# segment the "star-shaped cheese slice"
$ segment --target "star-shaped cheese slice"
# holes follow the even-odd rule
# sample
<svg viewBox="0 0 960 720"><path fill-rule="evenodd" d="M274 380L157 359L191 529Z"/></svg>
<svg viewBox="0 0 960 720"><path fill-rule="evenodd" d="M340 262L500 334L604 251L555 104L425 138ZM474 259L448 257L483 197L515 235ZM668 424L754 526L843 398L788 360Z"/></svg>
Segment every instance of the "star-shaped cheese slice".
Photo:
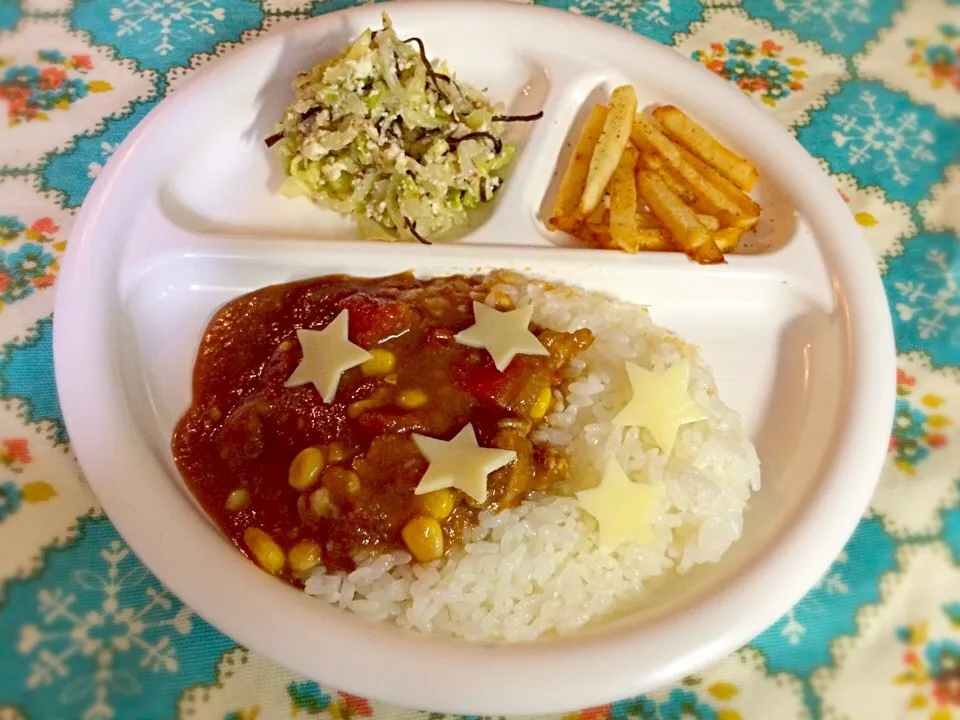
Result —
<svg viewBox="0 0 960 720"><path fill-rule="evenodd" d="M489 474L516 460L516 451L479 447L473 427L469 422L451 441L445 441L414 433L412 437L420 451L429 462L428 469L422 477L415 491L416 496L441 489L453 487L463 491L478 503L485 503L487 496L487 480Z"/></svg>
<svg viewBox="0 0 960 720"><path fill-rule="evenodd" d="M601 551L609 552L624 542L633 540L647 545L653 545L655 541L652 525L653 512L665 492L661 487L645 483L638 483L630 479L616 460L612 458L607 461L601 481L597 487L576 493L582 508L597 520L599 527L599 537L598 544Z"/></svg>
<svg viewBox="0 0 960 720"><path fill-rule="evenodd" d="M648 430L665 455L671 454L679 428L686 424L705 419L708 413L688 394L690 368L688 360L682 360L662 372L653 372L627 361L626 368L632 389L632 398L627 404L613 419L613 424L620 426L639 426Z"/></svg>
<svg viewBox="0 0 960 720"><path fill-rule="evenodd" d="M320 394L325 403L330 403L334 400L342 373L349 369L361 364L372 357L370 353L349 341L348 337L349 319L349 311L345 308L321 331L298 329L297 335L303 354L301 362L285 383L286 388L312 383Z"/></svg>
<svg viewBox="0 0 960 720"><path fill-rule="evenodd" d="M455 341L466 346L486 349L491 356L497 369L502 373L517 354L548 356L549 352L529 329L533 309L532 305L506 312L501 312L482 303L474 301L473 306L475 323L455 336Z"/></svg>

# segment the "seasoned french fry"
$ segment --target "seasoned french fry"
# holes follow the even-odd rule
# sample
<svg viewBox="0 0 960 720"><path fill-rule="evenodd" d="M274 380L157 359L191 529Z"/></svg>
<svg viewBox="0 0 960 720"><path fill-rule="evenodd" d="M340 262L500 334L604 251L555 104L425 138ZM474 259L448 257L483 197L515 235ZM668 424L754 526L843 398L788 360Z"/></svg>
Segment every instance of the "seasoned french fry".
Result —
<svg viewBox="0 0 960 720"><path fill-rule="evenodd" d="M642 154L641 161L649 170L661 170L664 166L663 160L653 151L646 151Z"/></svg>
<svg viewBox="0 0 960 720"><path fill-rule="evenodd" d="M719 220L715 216L704 214L698 214L697 216L700 221L709 231L714 232L718 231L720 228Z"/></svg>
<svg viewBox="0 0 960 720"><path fill-rule="evenodd" d="M665 226L678 246L698 263L705 264L722 263L725 259L708 231L697 217L695 212L685 205L677 195L673 193L658 175L648 170L640 170L637 174L637 188L640 195L652 212Z"/></svg>
<svg viewBox="0 0 960 720"><path fill-rule="evenodd" d="M714 241L720 250L724 253L732 252L736 249L743 234L743 228L725 228L717 231L713 234Z"/></svg>
<svg viewBox="0 0 960 720"><path fill-rule="evenodd" d="M548 222L548 227L571 233L579 219L579 205L586 181L592 155L602 132L608 113L608 107L595 104L589 116L567 167L560 185L552 216Z"/></svg>
<svg viewBox="0 0 960 720"><path fill-rule="evenodd" d="M548 222L548 227L552 230L557 230L571 234L575 234L575 231L581 223L580 219L573 217L552 217Z"/></svg>
<svg viewBox="0 0 960 720"><path fill-rule="evenodd" d="M686 185L669 169L665 167L661 167L657 172L663 182L679 197L688 205L693 206L698 203L698 196ZM704 211L711 210L707 207L702 207Z"/></svg>
<svg viewBox="0 0 960 720"><path fill-rule="evenodd" d="M629 253L636 253L639 249L637 209L637 196L635 176L635 169L637 161L637 150L628 144L622 155L608 186L610 195L610 232L614 242L622 249Z"/></svg>
<svg viewBox="0 0 960 720"><path fill-rule="evenodd" d="M664 106L654 110L653 115L662 125L665 133L672 139L689 150L703 161L717 169L720 173L742 190L750 192L757 178L757 168L744 158L731 151L714 138L710 133L675 106Z"/></svg>
<svg viewBox="0 0 960 720"><path fill-rule="evenodd" d="M706 180L719 189L731 200L737 204L751 222L742 226L748 229L755 225L761 213L761 207L733 183L728 180L712 167L708 165L681 146L677 146L682 156L686 160L703 175Z"/></svg>
<svg viewBox="0 0 960 720"><path fill-rule="evenodd" d="M637 222L639 228L662 228L662 223L645 207L642 204L638 203L637 212Z"/></svg>
<svg viewBox="0 0 960 720"><path fill-rule="evenodd" d="M665 229L661 228L640 228L637 233L638 251L667 251L676 252L678 249ZM584 225L578 231L576 236L587 245L609 249L620 249L613 240L608 228L600 228L596 226L588 226Z"/></svg>
<svg viewBox="0 0 960 720"><path fill-rule="evenodd" d="M603 204L599 204L592 214L586 219L587 224L604 225L609 225L609 220L610 210Z"/></svg>
<svg viewBox="0 0 960 720"><path fill-rule="evenodd" d="M608 228L601 228L597 226L581 225L576 228L572 234L586 246L601 249L613 249L612 237L611 239Z"/></svg>
<svg viewBox="0 0 960 720"><path fill-rule="evenodd" d="M639 245L640 251L678 251L678 247L673 242L668 232L662 228L642 228L638 231Z"/></svg>
<svg viewBox="0 0 960 720"><path fill-rule="evenodd" d="M586 180L580 202L580 212L583 217L589 215L601 201L605 190L618 164L630 137L630 131L637 105L635 90L630 86L621 86L612 91L609 111L604 122L603 129L592 155Z"/></svg>
<svg viewBox="0 0 960 720"><path fill-rule="evenodd" d="M695 198L693 203L676 189L664 172L664 177L673 192L681 196L689 203L698 205L710 214L715 215L725 225L741 226L746 220L740 207L720 190L712 185L688 162L682 156L679 148L662 132L653 119L638 114L635 118L631 134L634 143L638 145L644 144L653 148L660 156L666 165L691 192Z"/></svg>

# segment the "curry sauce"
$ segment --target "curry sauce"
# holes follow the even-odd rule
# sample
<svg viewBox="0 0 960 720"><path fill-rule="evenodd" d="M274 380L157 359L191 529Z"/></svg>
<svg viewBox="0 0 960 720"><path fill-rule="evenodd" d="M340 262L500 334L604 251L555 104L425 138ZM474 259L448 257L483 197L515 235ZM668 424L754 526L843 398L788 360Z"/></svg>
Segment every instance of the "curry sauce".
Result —
<svg viewBox="0 0 960 720"><path fill-rule="evenodd" d="M485 301L492 287L483 277L456 276L420 281L410 273L377 279L332 276L264 288L230 302L215 315L203 337L194 369L192 404L175 429L172 444L175 459L188 486L222 530L240 549L268 570L298 583L319 564L328 570L349 570L366 554L407 548L421 562L439 557L476 523L479 511L514 507L533 491L549 488L566 475L566 456L531 439L532 428L545 416L562 382L564 364L592 343L591 331L558 332L530 326L550 355L519 355L500 373L486 351L458 344L453 336L473 324L472 300ZM418 496L413 493L427 466L410 433L449 440L468 423L472 423L480 445L514 451L517 459L489 476L487 501L480 505L459 490L445 489ZM334 402L325 404L313 385L284 387L302 357L296 329L322 329L344 309L349 309L350 340L373 354L370 360L343 373ZM508 297L497 297L501 309L511 309Z"/></svg>

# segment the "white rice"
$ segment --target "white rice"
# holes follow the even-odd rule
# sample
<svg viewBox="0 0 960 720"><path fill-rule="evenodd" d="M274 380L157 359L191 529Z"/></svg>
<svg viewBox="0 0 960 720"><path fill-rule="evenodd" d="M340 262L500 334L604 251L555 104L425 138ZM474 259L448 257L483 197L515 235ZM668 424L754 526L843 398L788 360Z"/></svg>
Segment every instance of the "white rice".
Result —
<svg viewBox="0 0 960 720"><path fill-rule="evenodd" d="M654 546L626 542L611 553L600 552L596 544L596 523L570 496L532 496L512 511L482 514L479 525L441 561L425 566L414 565L405 551L377 556L348 574L317 571L306 583L306 592L371 620L393 622L402 627L473 640L530 640L547 633L567 634L594 620L637 605L655 580L670 571L683 573L699 563L715 562L741 534L743 513L751 492L760 488L760 465L754 448L742 429L739 416L720 401L712 375L695 348L652 322L645 308L569 287L550 286L516 274L500 273L487 301L506 293L517 306L534 305L533 323L554 330L590 329L596 338L591 348L568 365L566 395L558 394L552 411L533 439L567 449L572 463L570 492L597 484L605 460L614 455L626 472L637 481L661 485L666 491L653 521ZM614 427L610 421L631 397L624 361L660 371L685 358L691 362L690 394L707 410L708 418L681 428L671 457L666 459L645 430Z"/></svg>

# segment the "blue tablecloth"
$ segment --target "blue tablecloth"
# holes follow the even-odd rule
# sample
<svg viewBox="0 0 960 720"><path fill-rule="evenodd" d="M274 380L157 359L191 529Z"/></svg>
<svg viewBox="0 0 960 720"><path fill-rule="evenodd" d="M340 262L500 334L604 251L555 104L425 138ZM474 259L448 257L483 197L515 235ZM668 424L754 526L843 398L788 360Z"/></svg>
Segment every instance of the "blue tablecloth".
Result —
<svg viewBox="0 0 960 720"><path fill-rule="evenodd" d="M563 11L596 16L668 44L736 85L784 123L830 173L874 250L887 290L899 348L898 405L882 482L866 517L822 581L773 627L730 658L674 687L570 716L590 720L613 718L743 720L819 717L858 720L960 718L960 303L960 4L944 0L546 0ZM51 357L52 303L59 263L76 211L104 163L127 133L183 76L241 43L305 17L350 6L351 0L0 0L0 266L0 719L213 718L244 720L329 715L335 718L428 716L354 697L297 677L218 633L168 592L131 552L101 512L74 462L57 403Z"/></svg>

